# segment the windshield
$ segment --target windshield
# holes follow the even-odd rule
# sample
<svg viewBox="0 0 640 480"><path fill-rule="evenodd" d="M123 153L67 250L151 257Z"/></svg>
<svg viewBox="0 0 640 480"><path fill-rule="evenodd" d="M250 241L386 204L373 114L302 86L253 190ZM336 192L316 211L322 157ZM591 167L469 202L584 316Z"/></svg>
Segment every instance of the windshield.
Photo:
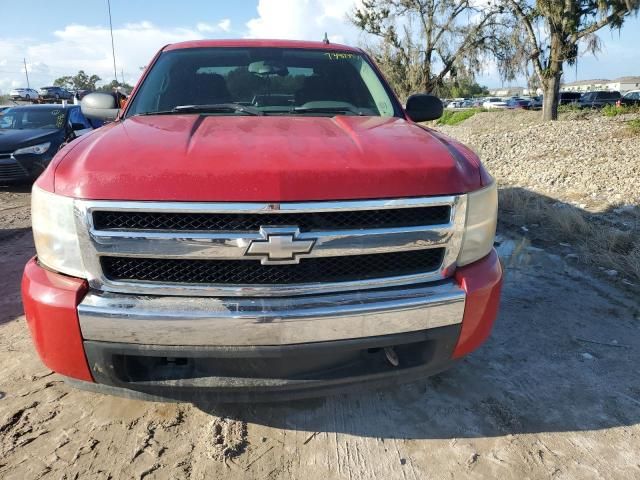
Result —
<svg viewBox="0 0 640 480"><path fill-rule="evenodd" d="M126 115L169 113L176 109L183 113L196 113L247 115L326 115L345 114L389 117L400 114L395 102L376 72L364 57L356 53L346 52L277 48L196 48L169 51L161 54L131 102ZM196 109L185 109L185 107L201 106Z"/></svg>
<svg viewBox="0 0 640 480"><path fill-rule="evenodd" d="M64 109L15 108L11 108L3 112L3 114L0 118L0 129L59 129L63 127L65 123L66 113Z"/></svg>

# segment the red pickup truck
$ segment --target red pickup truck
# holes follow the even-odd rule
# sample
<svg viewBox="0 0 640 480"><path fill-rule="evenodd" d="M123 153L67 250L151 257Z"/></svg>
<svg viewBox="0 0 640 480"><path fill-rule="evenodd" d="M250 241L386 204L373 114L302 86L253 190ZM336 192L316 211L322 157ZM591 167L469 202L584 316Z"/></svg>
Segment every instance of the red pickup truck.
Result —
<svg viewBox="0 0 640 480"><path fill-rule="evenodd" d="M434 95L411 95L404 109L371 59L360 49L319 42L238 40L205 41L167 45L155 56L123 108L108 94L90 94L81 101L84 115L112 122L61 149L34 185L32 200L33 229L37 254L25 267L22 289L26 316L36 347L44 363L79 387L140 397L185 400L200 396L234 400L291 398L317 395L355 385L388 385L437 373L478 347L488 336L497 313L503 273L493 245L497 213L497 186L474 153L461 144L418 123L440 117L443 105Z"/></svg>

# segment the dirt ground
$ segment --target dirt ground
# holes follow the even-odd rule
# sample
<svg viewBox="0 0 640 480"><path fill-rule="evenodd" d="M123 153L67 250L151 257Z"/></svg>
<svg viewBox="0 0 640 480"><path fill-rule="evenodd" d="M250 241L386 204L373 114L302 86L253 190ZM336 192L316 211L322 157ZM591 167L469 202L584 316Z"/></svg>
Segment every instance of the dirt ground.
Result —
<svg viewBox="0 0 640 480"><path fill-rule="evenodd" d="M497 478L640 479L640 316L637 299L568 265L560 258L530 245L526 240L502 233L499 246L507 272L501 312L492 337L480 350L444 374L394 390L374 391L282 404L226 405L149 403L74 390L40 363L32 346L19 298L19 281L23 264L33 253L26 191L0 189L0 479L109 479L147 478L172 479L384 479Z"/></svg>

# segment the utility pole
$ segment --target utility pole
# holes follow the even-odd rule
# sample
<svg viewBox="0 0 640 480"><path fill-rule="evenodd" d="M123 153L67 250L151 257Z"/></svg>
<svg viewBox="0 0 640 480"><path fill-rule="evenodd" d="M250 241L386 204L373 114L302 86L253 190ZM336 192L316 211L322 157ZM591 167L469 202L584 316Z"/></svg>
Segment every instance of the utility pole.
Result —
<svg viewBox="0 0 640 480"><path fill-rule="evenodd" d="M122 68L121 70L121 74L122 84L126 83L125 82L124 77L124 72Z"/></svg>
<svg viewBox="0 0 640 480"><path fill-rule="evenodd" d="M26 58L23 58L24 67L27 84L27 87L30 88L30 86L28 74L26 62Z"/></svg>
<svg viewBox="0 0 640 480"><path fill-rule="evenodd" d="M114 77L116 84L118 83L117 74L116 61L115 54L114 39L113 37L112 20L110 4L110 0L107 0L108 10L109 21L111 40L112 49L113 63L114 73Z"/></svg>

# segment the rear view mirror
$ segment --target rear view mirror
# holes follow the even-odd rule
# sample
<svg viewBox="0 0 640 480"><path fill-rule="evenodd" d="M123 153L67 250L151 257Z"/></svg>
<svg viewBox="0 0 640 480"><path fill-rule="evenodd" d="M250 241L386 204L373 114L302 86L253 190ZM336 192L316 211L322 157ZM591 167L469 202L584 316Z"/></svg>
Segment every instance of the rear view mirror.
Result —
<svg viewBox="0 0 640 480"><path fill-rule="evenodd" d="M86 128L84 124L75 122L71 124L73 132L74 131L83 130Z"/></svg>
<svg viewBox="0 0 640 480"><path fill-rule="evenodd" d="M414 94L408 98L406 105L406 112L410 119L416 122L422 122L431 120L435 120L441 117L443 113L443 105L441 100L437 96L426 94Z"/></svg>
<svg viewBox="0 0 640 480"><path fill-rule="evenodd" d="M260 76L273 75L285 76L288 74L288 70L286 66L278 62L271 60L267 60L263 61L259 61L255 62L249 64L248 69L249 72Z"/></svg>
<svg viewBox="0 0 640 480"><path fill-rule="evenodd" d="M116 100L113 95L105 93L91 93L84 97L81 102L81 110L85 117L95 119L106 121L112 121L116 119L119 113L119 109L117 105Z"/></svg>

